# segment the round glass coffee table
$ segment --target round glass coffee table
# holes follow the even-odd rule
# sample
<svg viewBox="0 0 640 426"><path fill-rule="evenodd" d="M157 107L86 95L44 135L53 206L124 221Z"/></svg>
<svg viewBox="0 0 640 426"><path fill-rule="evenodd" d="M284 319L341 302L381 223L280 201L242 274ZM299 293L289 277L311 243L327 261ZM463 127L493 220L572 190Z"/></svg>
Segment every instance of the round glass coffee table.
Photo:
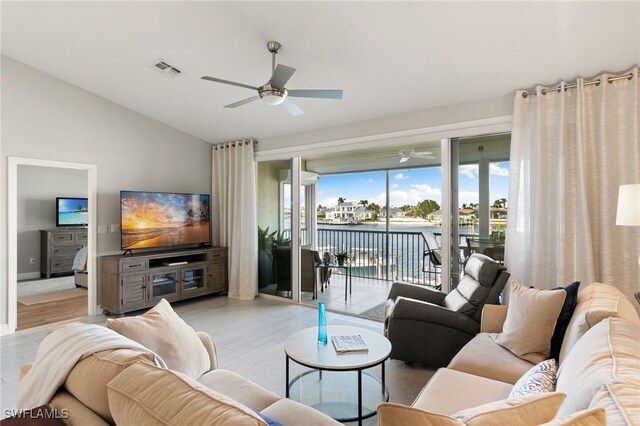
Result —
<svg viewBox="0 0 640 426"><path fill-rule="evenodd" d="M286 397L312 407L340 422L359 421L374 416L378 403L389 401L389 393L385 383L385 361L390 357L391 343L381 334L363 328L348 326L328 326L328 343L320 346L317 341L317 327L308 328L291 335L285 343L286 367ZM337 353L331 340L331 336L347 336L360 335L368 348L368 352ZM290 360L311 369L290 379ZM362 371L381 364L381 378L369 372Z"/></svg>

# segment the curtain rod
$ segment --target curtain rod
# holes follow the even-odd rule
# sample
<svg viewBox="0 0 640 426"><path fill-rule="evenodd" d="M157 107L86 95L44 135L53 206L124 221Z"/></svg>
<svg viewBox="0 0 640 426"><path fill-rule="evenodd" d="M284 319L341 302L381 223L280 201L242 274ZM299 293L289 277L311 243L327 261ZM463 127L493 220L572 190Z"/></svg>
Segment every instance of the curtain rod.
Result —
<svg viewBox="0 0 640 426"><path fill-rule="evenodd" d="M607 78L607 82L610 83L614 82L614 81L626 79L631 80L633 76L633 73L623 75L614 77ZM542 95L546 95L546 93L555 91L559 92L564 88L561 85L556 87L541 90ZM601 82L600 78L595 80L587 81L583 83L584 86L593 85L599 86ZM537 90L531 91L526 91L522 93L522 97L526 98L531 95L537 95ZM564 85L565 90L572 88L574 88L578 86L577 82L573 83Z"/></svg>
<svg viewBox="0 0 640 426"><path fill-rule="evenodd" d="M212 146L215 150L219 149L223 149L226 147L235 147L236 145L241 146L245 144L251 144L249 143L258 144L258 140L252 139L245 139L247 140L243 140L227 142L215 145Z"/></svg>

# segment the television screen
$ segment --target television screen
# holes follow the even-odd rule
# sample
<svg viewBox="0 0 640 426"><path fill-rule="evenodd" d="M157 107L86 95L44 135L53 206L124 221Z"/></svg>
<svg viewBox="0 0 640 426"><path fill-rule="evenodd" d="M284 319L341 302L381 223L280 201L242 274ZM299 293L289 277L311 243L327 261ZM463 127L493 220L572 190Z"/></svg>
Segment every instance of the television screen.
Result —
<svg viewBox="0 0 640 426"><path fill-rule="evenodd" d="M209 194L156 193L148 192L121 191L121 248L125 250L197 244L210 242L210 217Z"/></svg>
<svg viewBox="0 0 640 426"><path fill-rule="evenodd" d="M56 197L56 226L88 226L88 198L83 198Z"/></svg>

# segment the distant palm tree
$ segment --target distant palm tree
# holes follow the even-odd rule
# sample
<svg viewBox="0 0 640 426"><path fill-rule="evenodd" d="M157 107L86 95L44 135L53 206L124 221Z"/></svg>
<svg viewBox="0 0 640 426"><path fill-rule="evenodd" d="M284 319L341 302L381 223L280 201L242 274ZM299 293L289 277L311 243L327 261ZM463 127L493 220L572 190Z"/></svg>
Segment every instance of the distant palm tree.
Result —
<svg viewBox="0 0 640 426"><path fill-rule="evenodd" d="M339 197L338 200L338 204L343 204L345 201L346 200L342 197Z"/></svg>
<svg viewBox="0 0 640 426"><path fill-rule="evenodd" d="M366 209L369 204L368 200L360 200L359 203L361 205Z"/></svg>

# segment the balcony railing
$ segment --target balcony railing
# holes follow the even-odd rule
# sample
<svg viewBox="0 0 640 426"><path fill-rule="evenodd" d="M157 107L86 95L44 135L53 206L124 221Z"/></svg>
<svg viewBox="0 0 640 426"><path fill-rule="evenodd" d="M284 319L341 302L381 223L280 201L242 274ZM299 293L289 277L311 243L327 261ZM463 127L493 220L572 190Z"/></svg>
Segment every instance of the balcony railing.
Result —
<svg viewBox="0 0 640 426"><path fill-rule="evenodd" d="M441 272L435 270L434 266L426 259L427 264L423 265L423 254L427 247L424 236L419 232L361 230L318 229L318 250L321 254L326 251L334 254L341 251L349 252L353 276L386 280L399 280L419 284L434 284L435 274ZM423 272L423 266L426 266L425 270L431 273Z"/></svg>

